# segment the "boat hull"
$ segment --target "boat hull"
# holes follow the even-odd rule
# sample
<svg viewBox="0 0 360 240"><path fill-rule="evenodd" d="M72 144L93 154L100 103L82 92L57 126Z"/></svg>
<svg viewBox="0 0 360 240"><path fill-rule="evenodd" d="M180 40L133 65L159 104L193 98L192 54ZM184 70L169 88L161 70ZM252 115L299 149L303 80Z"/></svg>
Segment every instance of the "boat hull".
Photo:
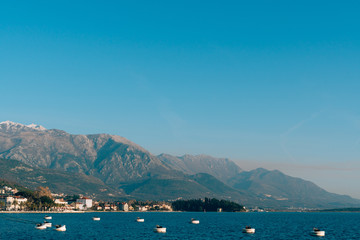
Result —
<svg viewBox="0 0 360 240"><path fill-rule="evenodd" d="M250 228L248 229L244 228L242 232L245 233L250 234L254 234L255 233L255 229L254 228Z"/></svg>
<svg viewBox="0 0 360 240"><path fill-rule="evenodd" d="M325 236L325 231L312 231L310 234L310 235L315 236L321 237Z"/></svg>
<svg viewBox="0 0 360 240"><path fill-rule="evenodd" d="M166 228L154 228L154 232L159 233L166 233Z"/></svg>
<svg viewBox="0 0 360 240"><path fill-rule="evenodd" d="M48 222L47 222L43 224L47 227L52 227L52 223Z"/></svg>
<svg viewBox="0 0 360 240"><path fill-rule="evenodd" d="M41 230L43 230L47 228L48 227L44 224L40 225L36 225L35 228Z"/></svg>
<svg viewBox="0 0 360 240"><path fill-rule="evenodd" d="M58 231L66 231L66 226L64 225L60 227L56 227L55 230Z"/></svg>

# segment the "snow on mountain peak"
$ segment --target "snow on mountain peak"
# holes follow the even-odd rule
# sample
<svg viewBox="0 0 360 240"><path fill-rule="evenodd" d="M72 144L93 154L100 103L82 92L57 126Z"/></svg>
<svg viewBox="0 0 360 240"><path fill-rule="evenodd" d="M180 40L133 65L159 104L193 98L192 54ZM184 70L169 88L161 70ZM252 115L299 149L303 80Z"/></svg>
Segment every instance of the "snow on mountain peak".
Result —
<svg viewBox="0 0 360 240"><path fill-rule="evenodd" d="M13 122L8 120L6 121L4 121L0 123L0 124L4 124L9 126L12 125L21 125L23 124Z"/></svg>
<svg viewBox="0 0 360 240"><path fill-rule="evenodd" d="M43 131L47 129L43 127L43 126L32 123L32 124L27 125L27 127L34 129Z"/></svg>
<svg viewBox="0 0 360 240"><path fill-rule="evenodd" d="M36 130L43 131L47 129L43 127L43 126L35 124L31 123L33 124L26 125L18 123L13 122L8 120L9 121L6 121L0 122L0 126L3 128L6 128L6 130L15 129L19 129L30 128Z"/></svg>

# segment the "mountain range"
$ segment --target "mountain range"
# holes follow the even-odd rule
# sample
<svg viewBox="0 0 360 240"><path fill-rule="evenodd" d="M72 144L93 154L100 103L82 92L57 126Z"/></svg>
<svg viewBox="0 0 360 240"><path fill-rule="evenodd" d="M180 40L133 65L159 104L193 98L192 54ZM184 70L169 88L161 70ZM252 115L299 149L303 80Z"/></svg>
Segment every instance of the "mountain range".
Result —
<svg viewBox="0 0 360 240"><path fill-rule="evenodd" d="M81 193L97 198L101 198L165 200L211 197L232 200L248 206L257 206L279 208L298 207L309 208L320 208L353 207L360 206L360 200L345 196L327 192L311 182L288 176L278 171L271 171L261 168L250 171L244 171L230 159L213 157L205 155L192 156L186 155L178 157L167 154L156 156L140 146L122 137L108 134L74 135L61 130L53 129L48 129L36 124L25 125L8 121L0 122L0 178L18 182L28 187L49 186L52 191L63 192L69 194L77 194Z"/></svg>

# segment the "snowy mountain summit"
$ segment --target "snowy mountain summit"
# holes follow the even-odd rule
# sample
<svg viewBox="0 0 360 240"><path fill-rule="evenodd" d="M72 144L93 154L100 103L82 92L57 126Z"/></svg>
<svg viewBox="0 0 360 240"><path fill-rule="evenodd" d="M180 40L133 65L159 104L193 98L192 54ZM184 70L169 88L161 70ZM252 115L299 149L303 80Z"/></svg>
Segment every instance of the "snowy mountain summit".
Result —
<svg viewBox="0 0 360 240"><path fill-rule="evenodd" d="M38 125L33 123L25 126L27 126L27 127L38 130L42 131L47 130L47 129L40 125Z"/></svg>
<svg viewBox="0 0 360 240"><path fill-rule="evenodd" d="M11 121L2 121L4 122L0 122L0 129L4 131L13 131L28 130L32 130L43 131L47 130L47 129L40 125L34 124L34 123L27 125L22 124L13 122Z"/></svg>

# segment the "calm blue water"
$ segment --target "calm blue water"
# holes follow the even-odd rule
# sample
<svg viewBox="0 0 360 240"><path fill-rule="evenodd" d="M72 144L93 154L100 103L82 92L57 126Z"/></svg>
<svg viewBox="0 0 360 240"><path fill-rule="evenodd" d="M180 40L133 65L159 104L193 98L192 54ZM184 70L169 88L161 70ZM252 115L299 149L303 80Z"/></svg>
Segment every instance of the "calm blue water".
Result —
<svg viewBox="0 0 360 240"><path fill-rule="evenodd" d="M0 214L0 239L88 239L186 239L278 239L360 239L360 213L176 213L144 213L114 213L50 214L54 219L48 220L54 224L64 224L68 227L66 232L58 232L51 229L41 230L36 230L34 222L42 222L45 214ZM313 237L308 234L314 226L326 231L326 237ZM256 233L252 235L243 234L241 230L246 224L256 228ZM167 234L154 233L153 229L157 223L167 228ZM192 217L200 220L200 224L196 225L188 223ZM145 219L144 223L135 222L136 217L141 217ZM92 221L92 216L100 216L102 221Z"/></svg>

